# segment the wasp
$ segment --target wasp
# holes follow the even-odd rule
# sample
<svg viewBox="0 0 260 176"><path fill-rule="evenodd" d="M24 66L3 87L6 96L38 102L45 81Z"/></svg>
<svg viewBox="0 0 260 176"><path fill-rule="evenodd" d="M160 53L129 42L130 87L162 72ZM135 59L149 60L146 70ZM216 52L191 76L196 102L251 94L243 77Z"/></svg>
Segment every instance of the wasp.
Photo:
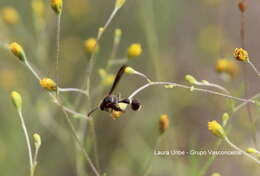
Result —
<svg viewBox="0 0 260 176"><path fill-rule="evenodd" d="M103 99L98 107L97 107L88 113L88 117L89 116L94 112L99 109L102 111L112 112L113 111L125 112L126 107L129 105L130 105L132 110L137 111L141 109L141 105L139 101L136 99L128 99L130 98L121 99L118 93L117 95L113 94L113 93L116 88L122 77L125 72L125 70L127 67L127 65L123 65L118 71L109 92L108 93Z"/></svg>

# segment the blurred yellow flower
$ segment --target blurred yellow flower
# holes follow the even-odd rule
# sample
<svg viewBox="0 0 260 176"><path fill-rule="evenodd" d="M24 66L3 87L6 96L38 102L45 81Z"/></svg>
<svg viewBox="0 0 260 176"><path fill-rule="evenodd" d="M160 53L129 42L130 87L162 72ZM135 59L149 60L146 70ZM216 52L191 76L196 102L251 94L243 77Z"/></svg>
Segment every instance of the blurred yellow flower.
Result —
<svg viewBox="0 0 260 176"><path fill-rule="evenodd" d="M112 119L115 120L121 117L123 113L124 112L112 110L111 115Z"/></svg>
<svg viewBox="0 0 260 176"><path fill-rule="evenodd" d="M88 12L92 9L88 6L92 5L89 3L89 0L74 0L70 1L66 1L66 9L69 14L74 17L80 20L82 20L82 18L85 14L90 13Z"/></svg>
<svg viewBox="0 0 260 176"><path fill-rule="evenodd" d="M91 54L97 52L98 51L98 47L97 40L94 38L89 38L91 39L87 39L84 44L86 52Z"/></svg>
<svg viewBox="0 0 260 176"><path fill-rule="evenodd" d="M216 172L215 172L210 175L212 176L221 176L221 174Z"/></svg>
<svg viewBox="0 0 260 176"><path fill-rule="evenodd" d="M169 128L169 122L170 124L169 119L169 118L167 114L163 114L160 116L159 123L159 129L161 134L164 133L167 128Z"/></svg>
<svg viewBox="0 0 260 176"><path fill-rule="evenodd" d="M208 130L210 131L215 135L219 137L224 137L225 135L224 129L223 128L217 121L213 120L214 121L208 122Z"/></svg>
<svg viewBox="0 0 260 176"><path fill-rule="evenodd" d="M36 16L41 17L45 16L44 15L45 9L45 5L43 0L33 0L31 5L32 5L33 12L34 12Z"/></svg>
<svg viewBox="0 0 260 176"><path fill-rule="evenodd" d="M13 103L18 110L21 110L22 106L22 99L21 95L17 92L16 91L12 91L11 94L11 98Z"/></svg>
<svg viewBox="0 0 260 176"><path fill-rule="evenodd" d="M17 12L14 8L10 7L7 7L3 9L2 12L2 17L3 21L7 23L8 24L17 24L19 20L19 16Z"/></svg>
<svg viewBox="0 0 260 176"><path fill-rule="evenodd" d="M245 151L247 151L247 153L253 154L257 153L257 150L253 148L249 148Z"/></svg>
<svg viewBox="0 0 260 176"><path fill-rule="evenodd" d="M247 61L249 59L248 52L242 48L235 48L234 53L233 51L233 55L237 60L242 61Z"/></svg>
<svg viewBox="0 0 260 176"><path fill-rule="evenodd" d="M57 85L52 79L48 78L42 78L44 79L40 80L40 85L44 88L49 91L56 91L57 89Z"/></svg>
<svg viewBox="0 0 260 176"><path fill-rule="evenodd" d="M62 13L63 4L63 0L51 0L51 6L55 13L59 15L60 14Z"/></svg>
<svg viewBox="0 0 260 176"><path fill-rule="evenodd" d="M102 85L107 86L109 86L113 84L115 77L115 75L113 74L109 74L103 69L99 69L99 74L101 78L102 84Z"/></svg>
<svg viewBox="0 0 260 176"><path fill-rule="evenodd" d="M16 81L17 76L14 72L10 70L4 69L5 70L1 70L0 73L0 79L1 85L4 89L9 90L16 85L17 82Z"/></svg>
<svg viewBox="0 0 260 176"><path fill-rule="evenodd" d="M137 43L133 43L135 44L130 45L128 49L128 53L127 51L128 55L128 58L134 58L141 55L142 53L142 48L141 44Z"/></svg>
<svg viewBox="0 0 260 176"><path fill-rule="evenodd" d="M11 43L9 46L9 50L21 61L25 61L26 58L25 53L23 47L19 44L15 42Z"/></svg>
<svg viewBox="0 0 260 176"><path fill-rule="evenodd" d="M215 66L216 71L220 73L226 73L230 75L231 76L233 76L237 74L239 70L239 66L233 61L229 60L225 58L221 58L223 59L218 59Z"/></svg>

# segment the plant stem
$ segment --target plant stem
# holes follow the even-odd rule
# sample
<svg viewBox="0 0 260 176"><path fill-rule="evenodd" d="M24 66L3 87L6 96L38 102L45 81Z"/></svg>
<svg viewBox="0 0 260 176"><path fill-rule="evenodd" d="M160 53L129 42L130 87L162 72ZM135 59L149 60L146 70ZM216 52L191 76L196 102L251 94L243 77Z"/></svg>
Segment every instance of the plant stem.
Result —
<svg viewBox="0 0 260 176"><path fill-rule="evenodd" d="M30 172L30 176L33 176L33 162L32 151L29 137L27 129L25 123L22 112L21 110L18 110L18 112L20 119L22 128L25 136L27 147L28 152L29 156Z"/></svg>
<svg viewBox="0 0 260 176"><path fill-rule="evenodd" d="M231 142L226 136L224 139L233 149L234 149L240 152L249 158L255 161L256 162L258 163L256 164L260 164L260 161L256 158L244 151Z"/></svg>
<svg viewBox="0 0 260 176"><path fill-rule="evenodd" d="M148 87L155 85L170 85L174 87L178 87L182 88L189 89L192 91L197 91L215 95L222 96L227 98L232 99L243 102L247 102L254 103L254 101L253 100L240 98L229 95L214 91L205 89L198 88L192 87L194 86L189 86L175 83L169 82L151 82L144 85L133 92L128 98L131 99L135 96L140 92Z"/></svg>
<svg viewBox="0 0 260 176"><path fill-rule="evenodd" d="M60 49L60 41L61 25L61 19L62 13L58 15L57 20L57 29L56 33L57 31L56 36L56 63L55 74L56 82L58 85L59 81L59 65Z"/></svg>

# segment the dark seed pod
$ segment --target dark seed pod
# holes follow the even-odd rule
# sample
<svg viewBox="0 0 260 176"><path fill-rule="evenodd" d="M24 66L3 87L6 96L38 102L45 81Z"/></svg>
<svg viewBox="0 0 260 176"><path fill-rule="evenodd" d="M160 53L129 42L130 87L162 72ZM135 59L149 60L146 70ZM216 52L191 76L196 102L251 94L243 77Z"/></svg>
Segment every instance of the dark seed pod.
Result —
<svg viewBox="0 0 260 176"><path fill-rule="evenodd" d="M132 110L137 111L139 111L141 109L141 105L139 101L137 99L133 99L131 103L131 106Z"/></svg>

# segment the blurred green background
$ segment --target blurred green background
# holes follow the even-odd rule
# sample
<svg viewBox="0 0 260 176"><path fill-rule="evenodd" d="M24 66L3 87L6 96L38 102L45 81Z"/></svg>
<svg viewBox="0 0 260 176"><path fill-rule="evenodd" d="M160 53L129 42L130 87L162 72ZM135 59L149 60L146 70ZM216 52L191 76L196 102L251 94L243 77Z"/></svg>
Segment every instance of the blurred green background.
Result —
<svg viewBox="0 0 260 176"><path fill-rule="evenodd" d="M205 80L222 85L232 92L231 94L240 97L245 97L244 74L245 69L249 98L259 91L259 79L249 66L239 63L240 72L231 79L227 79L215 71L215 64L218 59L223 57L232 59L233 48L240 47L240 13L237 6L238 0L225 1L221 0L127 0L124 6L115 17L100 41L100 48L95 61L95 65L91 80L91 107L95 106L106 94L110 87L102 85L98 69L106 67L107 61L111 54L115 28L120 28L123 33L117 56L118 60L125 56L128 46L133 43L140 43L144 51L138 58L130 59L127 64L139 71L143 72L154 80L169 81L186 84L184 78L186 74L191 74L199 80ZM178 88L168 89L161 87L151 87L136 96L144 106L140 112L127 111L119 120L112 120L108 112L98 112L94 115L99 169L109 175L142 175L148 161L153 155L154 148L158 137L158 121L161 114L168 114L170 119L170 127L160 139L156 148L163 150L201 150L214 149L217 138L210 133L207 128L207 122L211 120L221 121L222 113L231 111L230 102L225 98L196 92L192 92ZM22 94L24 103L23 111L28 129L30 134L37 132L41 134L43 143L39 155L39 164L36 175L61 175L66 176L77 175L77 168L76 147L68 126L59 107L55 105L30 72L5 48L1 47L0 54L1 61L0 68L1 121L0 126L0 172L2 176L24 175L28 174L28 161L26 145L16 110L12 105L10 99L10 92L15 89ZM43 76L54 78L56 42L56 15L49 6L49 1L44 1L44 8L40 17L36 15L31 6L32 0L0 0L1 17L0 26L0 42L2 46L13 41L19 42L23 46L30 61ZM61 46L60 83L61 87L81 87L84 78L85 68L89 59L86 55L83 44L86 39L96 36L99 27L105 24L114 7L114 0L64 0L64 10L61 23ZM198 175L210 156L155 156L151 164L149 175L171 176L180 175ZM252 161L243 156L218 156L204 175L210 175L214 172L218 172L222 175L247 175L256 176L260 174L259 167ZM260 68L258 31L260 30L259 12L259 0L247 1L247 10L245 14L245 21L246 47L253 62ZM249 147L255 147L252 138L252 126L245 107L233 116L230 122L230 139L244 150ZM125 97L143 84L143 80L135 76L126 75L120 83L116 91ZM19 19L15 24L9 24L3 19L5 7L12 7L17 11ZM85 146L94 162L94 143L93 133L87 128ZM257 137L259 140L259 108L251 107L257 131ZM65 93L66 100L70 101L72 109L77 97L76 93ZM87 103L83 99L84 106L75 109L83 113L88 112ZM115 74L120 65L110 67L109 73ZM232 150L229 146L223 143L218 150ZM87 175L93 175L87 163L83 163L86 167ZM73 120L75 127L80 130L80 120Z"/></svg>

